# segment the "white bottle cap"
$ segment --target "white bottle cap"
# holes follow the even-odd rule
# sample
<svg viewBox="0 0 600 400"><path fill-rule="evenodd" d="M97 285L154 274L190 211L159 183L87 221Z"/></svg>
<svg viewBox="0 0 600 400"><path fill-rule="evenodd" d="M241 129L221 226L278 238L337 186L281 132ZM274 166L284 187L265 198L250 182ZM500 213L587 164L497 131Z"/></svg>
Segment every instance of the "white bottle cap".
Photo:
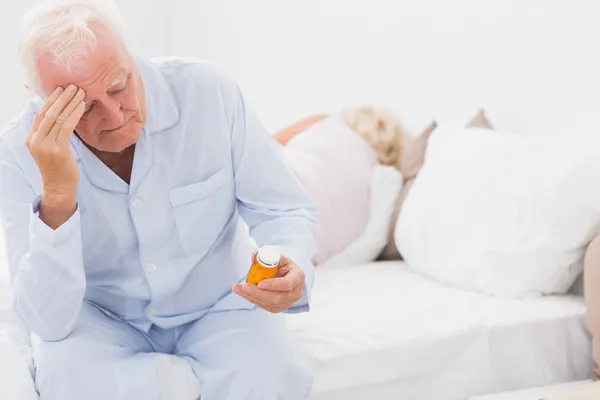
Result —
<svg viewBox="0 0 600 400"><path fill-rule="evenodd" d="M257 256L259 262L264 266L268 268L272 268L278 266L281 257L281 253L275 246L262 246L259 250Z"/></svg>

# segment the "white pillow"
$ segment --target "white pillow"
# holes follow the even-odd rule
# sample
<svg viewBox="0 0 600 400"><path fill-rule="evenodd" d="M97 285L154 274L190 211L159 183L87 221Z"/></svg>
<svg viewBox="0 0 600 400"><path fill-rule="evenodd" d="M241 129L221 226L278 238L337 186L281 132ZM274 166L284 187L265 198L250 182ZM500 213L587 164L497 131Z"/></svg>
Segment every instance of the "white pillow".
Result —
<svg viewBox="0 0 600 400"><path fill-rule="evenodd" d="M369 217L364 232L339 253L336 254L319 266L319 268L336 267L368 263L376 259L388 242L388 230L395 204L403 184L403 179L399 171L395 167L378 165L373 168L373 176L371 192Z"/></svg>
<svg viewBox="0 0 600 400"><path fill-rule="evenodd" d="M520 297L567 292L582 269L581 263L584 248L598 231L600 219L600 155L592 149L568 149L568 145L539 141L504 132L479 129L450 129L438 128L430 138L424 165L416 179L399 217L395 232L395 242L408 266L418 272L444 283L497 295Z"/></svg>

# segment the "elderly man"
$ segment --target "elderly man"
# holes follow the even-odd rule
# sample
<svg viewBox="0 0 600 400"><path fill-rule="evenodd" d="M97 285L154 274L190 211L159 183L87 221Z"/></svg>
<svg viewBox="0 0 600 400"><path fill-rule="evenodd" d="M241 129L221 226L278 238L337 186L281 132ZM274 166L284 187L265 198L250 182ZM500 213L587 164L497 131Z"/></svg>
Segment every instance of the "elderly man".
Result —
<svg viewBox="0 0 600 400"><path fill-rule="evenodd" d="M85 0L41 3L25 16L20 52L29 87L39 95L0 135L0 216L6 235L14 292L14 309L23 322L41 341L35 352L36 384L42 400L75 400L159 399L153 363L143 354L158 352L180 356L189 362L202 385L201 400L293 400L307 398L312 382L311 373L294 360L285 332L284 313L308 311L313 272L311 263L316 231L315 208L279 157L275 142L249 111L236 85L207 63L178 59L151 61L132 56L118 11ZM283 254L278 276L253 286L245 282L255 244L277 246Z"/></svg>

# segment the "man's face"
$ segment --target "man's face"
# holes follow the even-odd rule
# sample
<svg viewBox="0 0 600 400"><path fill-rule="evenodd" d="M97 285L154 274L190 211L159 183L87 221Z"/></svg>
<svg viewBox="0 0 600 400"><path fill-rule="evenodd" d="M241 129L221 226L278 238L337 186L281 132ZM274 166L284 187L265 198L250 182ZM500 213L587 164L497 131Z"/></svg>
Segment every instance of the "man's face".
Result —
<svg viewBox="0 0 600 400"><path fill-rule="evenodd" d="M87 145L100 151L118 153L136 143L146 122L146 110L144 86L133 59L121 41L102 25L92 28L97 37L97 44L94 52L89 56L75 62L75 73L68 73L63 66L53 63L51 54L41 54L37 65L44 93L50 93L58 86L65 88L71 83L85 91L85 112L75 129L78 135Z"/></svg>

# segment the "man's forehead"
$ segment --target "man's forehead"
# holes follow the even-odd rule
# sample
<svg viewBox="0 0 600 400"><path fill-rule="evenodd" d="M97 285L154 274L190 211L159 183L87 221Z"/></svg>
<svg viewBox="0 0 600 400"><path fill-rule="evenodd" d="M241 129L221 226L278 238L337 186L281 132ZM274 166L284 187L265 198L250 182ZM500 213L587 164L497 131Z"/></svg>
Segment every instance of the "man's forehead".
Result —
<svg viewBox="0 0 600 400"><path fill-rule="evenodd" d="M97 39L94 49L88 54L74 54L65 62L55 62L53 51L43 51L38 54L37 66L43 86L49 86L45 90L52 92L57 85L65 85L71 83L83 86L97 85L97 89L116 89L126 81L131 67L128 52L113 34L102 26L92 26Z"/></svg>
<svg viewBox="0 0 600 400"><path fill-rule="evenodd" d="M127 79L130 71L131 65L121 58L113 57L102 59L97 59L96 57L80 58L72 63L70 70L63 65L58 64L53 61L50 55L45 54L39 57L37 66L42 86L51 93L56 86L73 83L81 87L94 86L98 89L104 88L104 90L122 86Z"/></svg>

